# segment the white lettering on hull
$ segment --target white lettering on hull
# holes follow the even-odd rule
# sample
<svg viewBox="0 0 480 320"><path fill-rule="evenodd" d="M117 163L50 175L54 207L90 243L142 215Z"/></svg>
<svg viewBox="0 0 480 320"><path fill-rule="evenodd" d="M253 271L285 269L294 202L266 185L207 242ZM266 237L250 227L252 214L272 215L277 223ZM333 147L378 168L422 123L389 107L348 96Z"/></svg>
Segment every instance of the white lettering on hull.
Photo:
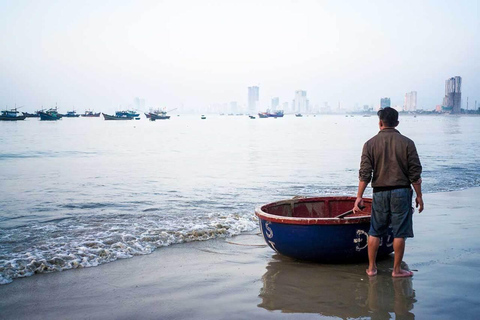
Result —
<svg viewBox="0 0 480 320"><path fill-rule="evenodd" d="M357 236L353 241L355 244L356 242L356 251L360 251L365 249L368 245L368 233L363 230L360 229L356 231ZM365 242L363 246L361 246L361 244L364 240Z"/></svg>

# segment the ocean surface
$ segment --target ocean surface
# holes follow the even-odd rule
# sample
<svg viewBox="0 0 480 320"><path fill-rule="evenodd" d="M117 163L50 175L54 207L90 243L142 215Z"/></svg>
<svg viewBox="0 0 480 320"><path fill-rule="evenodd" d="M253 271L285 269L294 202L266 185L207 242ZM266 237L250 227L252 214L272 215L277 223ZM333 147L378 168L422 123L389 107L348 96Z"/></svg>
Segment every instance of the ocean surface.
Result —
<svg viewBox="0 0 480 320"><path fill-rule="evenodd" d="M147 121L142 115L142 120L122 121L105 121L101 118L65 118L56 122L47 122L32 118L16 122L0 122L0 284L6 284L17 278L39 273L94 266L116 260L150 253L156 249L178 243L231 236L258 228L253 209L259 205L296 196L346 195L355 196L358 182L358 170L363 143L378 132L378 117L326 115L261 119L252 120L245 116L207 115L206 121L192 115L173 116L170 120ZM415 141L424 170L423 177L423 193L456 190L480 186L480 116L401 116L398 130Z"/></svg>

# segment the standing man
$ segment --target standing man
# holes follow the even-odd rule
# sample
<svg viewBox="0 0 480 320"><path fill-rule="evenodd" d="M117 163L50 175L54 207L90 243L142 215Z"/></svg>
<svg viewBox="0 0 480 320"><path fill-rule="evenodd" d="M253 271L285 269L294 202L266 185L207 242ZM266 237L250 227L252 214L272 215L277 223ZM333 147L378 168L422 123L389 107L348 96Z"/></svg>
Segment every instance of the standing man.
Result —
<svg viewBox="0 0 480 320"><path fill-rule="evenodd" d="M354 208L354 212L360 211L359 206L363 206L363 194L370 180L373 188L373 198L371 220L368 241L368 249L369 265L366 271L369 276L375 276L377 272L376 259L381 237L387 234L387 230L390 224L393 230L394 265L392 275L394 277L412 277L413 272L401 269L401 263L403 258L405 246L405 239L413 236L412 213L413 215L412 200L413 193L411 184L416 194L415 202L420 214L423 210L424 206L421 189L421 177L422 167L413 141L402 135L395 128L399 124L398 113L395 109L388 107L378 111L380 132L364 144L361 159L359 174L359 186Z"/></svg>

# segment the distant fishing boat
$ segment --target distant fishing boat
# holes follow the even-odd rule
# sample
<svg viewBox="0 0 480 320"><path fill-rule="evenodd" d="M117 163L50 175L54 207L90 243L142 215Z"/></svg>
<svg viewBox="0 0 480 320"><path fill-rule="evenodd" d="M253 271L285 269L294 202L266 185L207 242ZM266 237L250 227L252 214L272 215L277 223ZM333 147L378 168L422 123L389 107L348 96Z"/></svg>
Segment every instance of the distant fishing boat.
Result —
<svg viewBox="0 0 480 320"><path fill-rule="evenodd" d="M94 113L94 112L90 110L86 110L84 114L80 115L83 117L98 117L100 116L100 112L98 113Z"/></svg>
<svg viewBox="0 0 480 320"><path fill-rule="evenodd" d="M67 111L67 113L63 115L63 117L74 118L81 116L75 112L77 111L73 110L71 111Z"/></svg>
<svg viewBox="0 0 480 320"><path fill-rule="evenodd" d="M19 113L15 107L14 109L8 110L3 110L1 111L0 120L5 121L10 121L25 120L26 116L24 115L20 115L22 116L16 115Z"/></svg>
<svg viewBox="0 0 480 320"><path fill-rule="evenodd" d="M167 115L167 111L158 109L148 113L145 113L145 116L152 121L159 120L167 120L171 118L169 117L171 116ZM177 108L170 110L168 111L172 111L176 109Z"/></svg>
<svg viewBox="0 0 480 320"><path fill-rule="evenodd" d="M139 113L136 112L131 110L125 110L123 111L117 111L115 114L115 116L120 117L127 117L132 118L139 117Z"/></svg>
<svg viewBox="0 0 480 320"><path fill-rule="evenodd" d="M256 117L251 115L249 115L249 118L252 119L256 119Z"/></svg>
<svg viewBox="0 0 480 320"><path fill-rule="evenodd" d="M45 121L54 121L58 120L62 118L62 114L59 114L57 110L57 107L53 108L52 108L46 111L39 111L40 119L40 120Z"/></svg>
<svg viewBox="0 0 480 320"><path fill-rule="evenodd" d="M201 119L206 119L206 116L205 115L201 115Z"/></svg>
<svg viewBox="0 0 480 320"><path fill-rule="evenodd" d="M134 118L135 117L120 116L114 115L110 115L103 113L101 114L103 115L105 120L133 120Z"/></svg>
<svg viewBox="0 0 480 320"><path fill-rule="evenodd" d="M300 113L296 113L295 116L298 117L302 117L304 116Z"/></svg>
<svg viewBox="0 0 480 320"><path fill-rule="evenodd" d="M279 110L281 111L276 111L272 113L269 113L268 116L271 117L277 118L279 117L283 117L284 115L284 114L283 110Z"/></svg>
<svg viewBox="0 0 480 320"><path fill-rule="evenodd" d="M153 121L158 120L166 120L170 119L170 116L165 113L164 114L160 113L161 114L152 113L148 113L150 114L145 113L146 117Z"/></svg>
<svg viewBox="0 0 480 320"><path fill-rule="evenodd" d="M276 111L272 112L270 112L270 110L265 111L267 112L262 112L258 113L258 114L260 118L270 118L270 117L274 118L283 117L284 115L284 114L283 110Z"/></svg>
<svg viewBox="0 0 480 320"><path fill-rule="evenodd" d="M36 118L40 117L39 112L41 111L35 111L34 113L22 112L25 117L28 118Z"/></svg>

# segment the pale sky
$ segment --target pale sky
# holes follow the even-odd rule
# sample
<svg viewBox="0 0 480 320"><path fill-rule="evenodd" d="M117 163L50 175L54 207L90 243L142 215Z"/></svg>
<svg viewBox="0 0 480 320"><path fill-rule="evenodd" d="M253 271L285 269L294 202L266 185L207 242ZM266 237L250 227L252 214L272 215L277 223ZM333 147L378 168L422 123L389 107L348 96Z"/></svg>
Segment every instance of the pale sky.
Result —
<svg viewBox="0 0 480 320"><path fill-rule="evenodd" d="M418 107L430 110L443 101L445 79L460 75L463 79L462 97L464 109L468 95L470 109L476 100L480 103L480 1L294 1L288 0L260 1L189 1L185 0L165 1L42 1L0 0L0 102L3 108L23 105L27 112L57 104L64 112L73 106L82 113L85 108L107 111L132 104L134 97L144 98L148 107L194 107L233 101L246 105L248 86L260 85L260 108L268 107L272 97L279 96L281 102L292 102L295 90L306 90L310 103L322 105L326 101L333 106L352 107L356 104L378 104L381 97L391 97L393 105L403 105L404 93L414 90L418 92Z"/></svg>

